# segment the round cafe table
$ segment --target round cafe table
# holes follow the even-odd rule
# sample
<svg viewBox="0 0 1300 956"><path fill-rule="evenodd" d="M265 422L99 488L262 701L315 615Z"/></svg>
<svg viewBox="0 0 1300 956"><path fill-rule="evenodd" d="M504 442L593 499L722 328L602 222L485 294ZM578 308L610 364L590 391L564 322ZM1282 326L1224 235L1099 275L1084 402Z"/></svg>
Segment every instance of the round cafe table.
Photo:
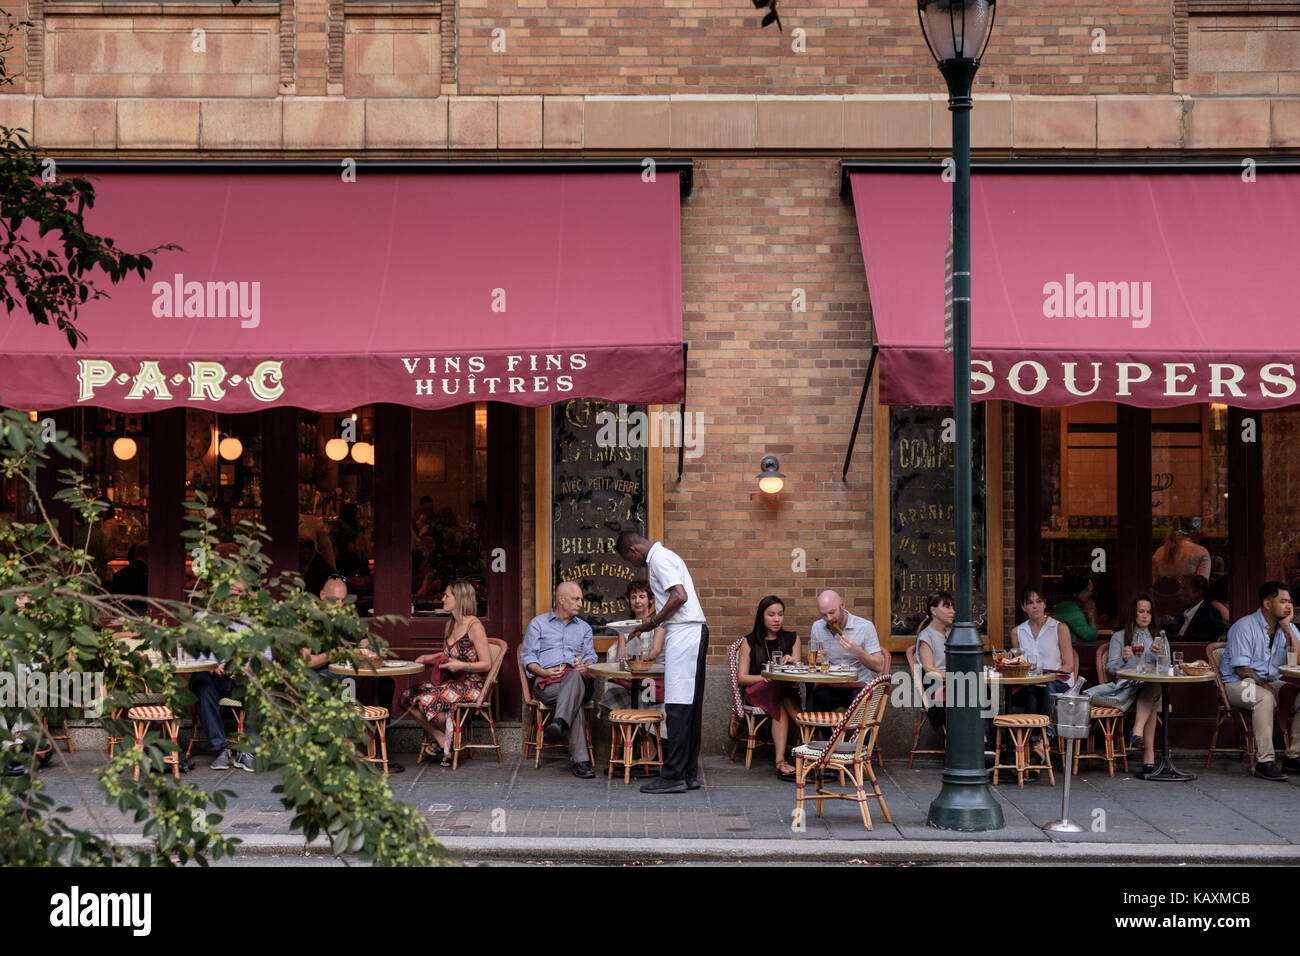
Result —
<svg viewBox="0 0 1300 956"><path fill-rule="evenodd" d="M426 665L412 661L398 660L384 660L380 667L363 666L359 671L347 662L329 664L330 673L343 677L354 677L371 678L407 676L422 673L426 670ZM405 766L394 760L388 759L388 770L393 773L400 773L406 770Z"/></svg>
<svg viewBox="0 0 1300 956"><path fill-rule="evenodd" d="M1300 666L1280 665L1279 670L1282 677L1300 682Z"/></svg>
<svg viewBox="0 0 1300 956"><path fill-rule="evenodd" d="M619 663L606 661L587 664L588 674L608 680L613 679L623 679L635 681L652 680L665 677L665 666L652 664L649 669L634 675L629 671L623 669ZM635 707L639 701L639 694L632 694L632 703Z"/></svg>
<svg viewBox="0 0 1300 956"><path fill-rule="evenodd" d="M823 673L816 670L800 670L780 669L763 671L760 676L773 680L812 684L837 684L860 683L857 670L842 672L829 672Z"/></svg>
<svg viewBox="0 0 1300 956"><path fill-rule="evenodd" d="M1187 684L1202 683L1215 679L1212 671L1203 675L1161 675L1154 673L1147 673L1136 669L1127 668L1117 671L1116 678L1161 684L1161 703L1163 728L1161 746L1161 759L1154 772L1139 775L1146 780L1173 781L1186 781L1195 780L1198 775L1177 770L1172 760L1170 744L1169 688L1171 684Z"/></svg>
<svg viewBox="0 0 1300 956"><path fill-rule="evenodd" d="M176 674L189 674L201 672L213 672L217 667L219 662L215 660L189 660L181 661L174 658L170 660Z"/></svg>

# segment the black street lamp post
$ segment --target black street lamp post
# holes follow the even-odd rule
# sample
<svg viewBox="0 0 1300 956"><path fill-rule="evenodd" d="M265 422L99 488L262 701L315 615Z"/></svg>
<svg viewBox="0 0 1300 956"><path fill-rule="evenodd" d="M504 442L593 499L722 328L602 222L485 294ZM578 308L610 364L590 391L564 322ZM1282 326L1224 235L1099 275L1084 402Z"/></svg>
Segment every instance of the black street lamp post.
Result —
<svg viewBox="0 0 1300 956"><path fill-rule="evenodd" d="M967 831L999 830L1005 825L1001 808L990 790L982 742L983 732L979 701L985 697L982 691L983 646L972 620L972 503L970 353L971 344L970 213L970 133L971 87L991 32L996 0L918 0L918 10L927 45L948 85L955 167L952 221L953 265L953 334L955 445L955 624L946 646L947 669L955 693L946 702L947 743L942 790L930 806L928 824L937 828Z"/></svg>

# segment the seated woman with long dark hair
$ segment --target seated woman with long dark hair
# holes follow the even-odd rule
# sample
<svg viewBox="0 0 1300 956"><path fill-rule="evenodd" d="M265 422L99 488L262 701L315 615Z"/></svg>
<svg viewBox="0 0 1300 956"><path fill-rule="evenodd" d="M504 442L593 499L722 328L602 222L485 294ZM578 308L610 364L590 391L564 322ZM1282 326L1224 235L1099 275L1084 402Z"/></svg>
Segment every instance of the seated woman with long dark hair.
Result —
<svg viewBox="0 0 1300 956"><path fill-rule="evenodd" d="M1127 679L1114 681L1113 676L1120 669L1139 666L1144 660L1154 667L1157 657L1155 648L1159 633L1153 631L1154 600L1149 593L1143 592L1133 596L1121 630L1115 632L1110 640L1106 667L1113 680L1085 690L1096 704L1113 707L1127 712L1136 705L1136 716L1131 744L1143 747L1143 772L1153 772L1156 719L1156 706L1160 698L1160 684Z"/></svg>
<svg viewBox="0 0 1300 956"><path fill-rule="evenodd" d="M799 702L797 686L791 683L773 681L763 676L763 668L768 661L778 664L798 661L801 641L795 632L783 629L785 610L784 601L770 594L759 601L753 628L746 636L746 644L738 658L738 682L748 704L759 707L771 717L777 776L793 781L795 769L785 759L787 740Z"/></svg>

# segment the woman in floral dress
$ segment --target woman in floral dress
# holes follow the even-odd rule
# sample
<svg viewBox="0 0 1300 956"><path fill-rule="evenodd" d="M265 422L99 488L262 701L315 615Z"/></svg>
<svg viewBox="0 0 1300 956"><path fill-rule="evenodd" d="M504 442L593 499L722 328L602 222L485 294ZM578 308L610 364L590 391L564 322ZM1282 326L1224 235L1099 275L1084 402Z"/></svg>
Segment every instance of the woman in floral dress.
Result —
<svg viewBox="0 0 1300 956"><path fill-rule="evenodd" d="M474 614L477 603L474 585L462 579L448 585L441 600L443 609L451 613L444 636L445 652L418 656L415 662L434 666L434 680L417 684L403 692L399 701L436 741L442 752L442 765L450 766L449 743L453 705L461 701L478 699L492 664L488 640L483 626Z"/></svg>

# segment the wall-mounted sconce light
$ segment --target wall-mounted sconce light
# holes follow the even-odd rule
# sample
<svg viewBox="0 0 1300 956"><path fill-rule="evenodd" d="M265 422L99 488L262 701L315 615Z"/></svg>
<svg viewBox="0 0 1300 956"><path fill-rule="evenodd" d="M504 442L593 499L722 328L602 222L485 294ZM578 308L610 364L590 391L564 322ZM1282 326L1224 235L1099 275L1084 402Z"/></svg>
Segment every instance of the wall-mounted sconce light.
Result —
<svg viewBox="0 0 1300 956"><path fill-rule="evenodd" d="M760 463L761 473L757 476L760 490L769 494L777 494L783 489L785 476L779 470L779 462L775 455L767 455L762 458Z"/></svg>

